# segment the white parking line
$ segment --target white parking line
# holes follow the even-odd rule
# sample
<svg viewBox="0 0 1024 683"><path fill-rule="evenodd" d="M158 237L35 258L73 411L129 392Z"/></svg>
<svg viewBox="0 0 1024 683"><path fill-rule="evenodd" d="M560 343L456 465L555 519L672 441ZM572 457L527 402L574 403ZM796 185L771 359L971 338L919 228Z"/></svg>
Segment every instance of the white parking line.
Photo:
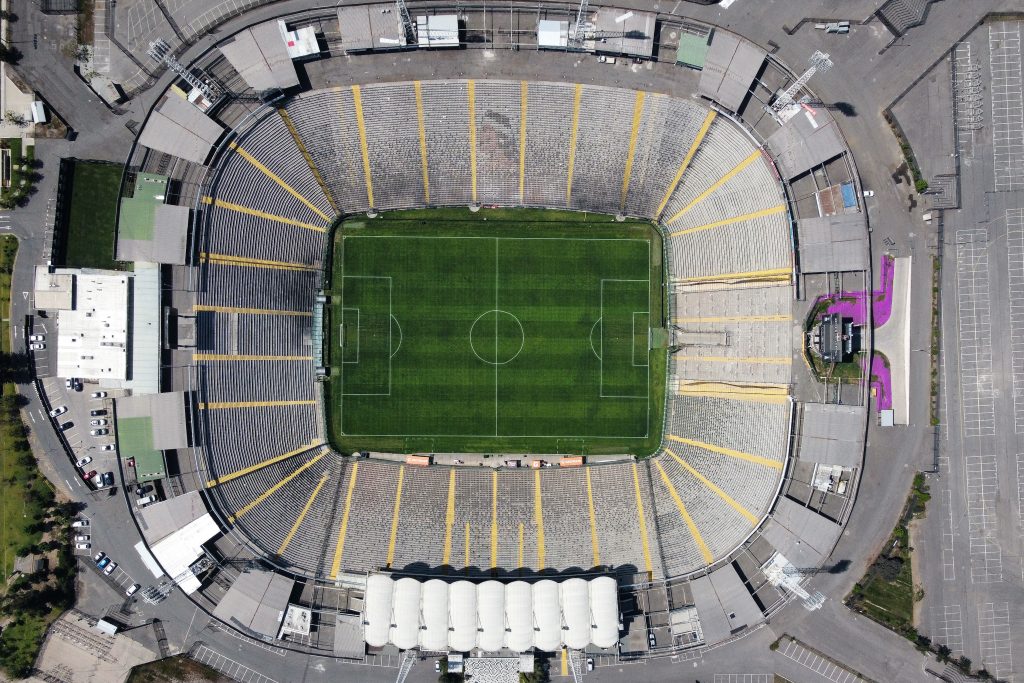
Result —
<svg viewBox="0 0 1024 683"><path fill-rule="evenodd" d="M1002 679L1011 672L1013 667L1010 634L1009 603L985 603L978 606L978 622L981 656L984 667L997 678Z"/></svg>
<svg viewBox="0 0 1024 683"><path fill-rule="evenodd" d="M774 680L774 674L715 674L714 679L714 683L772 683Z"/></svg>
<svg viewBox="0 0 1024 683"><path fill-rule="evenodd" d="M989 26L989 51L991 75L991 87L994 185L996 191L1009 191L1024 189L1024 93L1022 93L1021 42L1020 22L998 22Z"/></svg>
<svg viewBox="0 0 1024 683"><path fill-rule="evenodd" d="M1007 237L1008 293L1011 363L1012 392L1015 434L1024 434L1024 209L1010 209L1006 211Z"/></svg>
<svg viewBox="0 0 1024 683"><path fill-rule="evenodd" d="M958 321L958 330L960 345L961 405L964 436L969 437L995 434L995 413L993 383L988 252L988 231L984 229L956 230Z"/></svg>
<svg viewBox="0 0 1024 683"><path fill-rule="evenodd" d="M210 667L227 676L244 683L277 683L276 681L215 651L204 645L200 645L190 656L197 661Z"/></svg>
<svg viewBox="0 0 1024 683"><path fill-rule="evenodd" d="M966 490L969 533L969 548L971 559L971 577L973 584L1002 582L1002 557L1001 550L995 538L998 528L998 519L995 505L998 492L998 480L996 455L972 455L965 458Z"/></svg>
<svg viewBox="0 0 1024 683"><path fill-rule="evenodd" d="M860 679L859 675L853 671L830 661L806 648L794 639L789 639L785 646L780 648L777 652L816 673L826 679L838 683L846 683Z"/></svg>
<svg viewBox="0 0 1024 683"><path fill-rule="evenodd" d="M955 562L955 556L953 546L953 512L952 491L947 489L943 493L944 503L948 512L948 518L945 523L946 529L943 531L942 538L943 581L956 581Z"/></svg>
<svg viewBox="0 0 1024 683"><path fill-rule="evenodd" d="M944 645L949 648L952 657L957 657L963 653L963 632L962 613L960 605L933 606L932 610L936 624L932 636L933 640Z"/></svg>

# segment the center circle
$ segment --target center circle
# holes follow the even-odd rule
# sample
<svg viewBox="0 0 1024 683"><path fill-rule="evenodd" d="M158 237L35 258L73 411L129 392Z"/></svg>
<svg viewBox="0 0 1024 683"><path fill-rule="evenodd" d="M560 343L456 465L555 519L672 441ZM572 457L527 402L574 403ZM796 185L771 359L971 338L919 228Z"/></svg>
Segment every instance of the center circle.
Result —
<svg viewBox="0 0 1024 683"><path fill-rule="evenodd" d="M515 359L522 350L525 342L525 335L520 321L514 314L498 309L493 309L480 315L473 321L470 331L470 346L475 355L483 362L492 365L504 365Z"/></svg>

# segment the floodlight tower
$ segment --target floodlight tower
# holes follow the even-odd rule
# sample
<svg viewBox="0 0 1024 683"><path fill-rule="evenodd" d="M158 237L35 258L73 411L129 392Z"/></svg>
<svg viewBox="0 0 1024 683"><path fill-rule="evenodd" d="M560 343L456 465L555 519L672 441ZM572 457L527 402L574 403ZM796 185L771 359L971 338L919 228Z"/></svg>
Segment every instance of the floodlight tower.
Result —
<svg viewBox="0 0 1024 683"><path fill-rule="evenodd" d="M402 26L407 45L411 45L416 44L417 40L415 26L412 20L407 6L405 0L396 0L396 7Z"/></svg>
<svg viewBox="0 0 1024 683"><path fill-rule="evenodd" d="M147 53L155 61L162 62L170 69L176 73L194 89L198 89L206 100L213 103L220 99L222 92L218 84L204 72L201 71L203 79L180 63L171 52L170 47L164 40L160 39L151 43Z"/></svg>
<svg viewBox="0 0 1024 683"><path fill-rule="evenodd" d="M581 0L577 11L576 22L573 34L569 43L575 46L581 46L585 39L585 25L589 4L589 0Z"/></svg>
<svg viewBox="0 0 1024 683"><path fill-rule="evenodd" d="M814 74L819 72L826 73L832 68L833 64L828 53L816 51L810 56L808 69L784 91L777 93L776 98L766 109L777 121L784 122L783 112L795 103L795 96L807 83Z"/></svg>

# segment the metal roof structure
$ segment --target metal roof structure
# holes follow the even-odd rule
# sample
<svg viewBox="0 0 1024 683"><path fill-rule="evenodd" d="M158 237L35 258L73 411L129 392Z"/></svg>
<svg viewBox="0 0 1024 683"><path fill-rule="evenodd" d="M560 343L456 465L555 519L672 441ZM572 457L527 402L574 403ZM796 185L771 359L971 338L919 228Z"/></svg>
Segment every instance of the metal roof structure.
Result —
<svg viewBox="0 0 1024 683"><path fill-rule="evenodd" d="M864 450L864 418L867 407L809 403L804 405L799 457L801 461L846 467L856 467L860 465Z"/></svg>
<svg viewBox="0 0 1024 683"><path fill-rule="evenodd" d="M716 30L712 35L710 46L707 51L698 87L699 94L715 101L727 109L737 112L766 58L767 52L752 43L734 34Z"/></svg>
<svg viewBox="0 0 1024 683"><path fill-rule="evenodd" d="M137 173L132 188L132 195L121 199L117 238L116 257L122 261L138 261L184 265L186 256L186 244L190 215L189 207L165 204L169 177L157 174Z"/></svg>
<svg viewBox="0 0 1024 683"><path fill-rule="evenodd" d="M367 580L363 621L365 642L372 648L391 644L403 650L419 648L425 650L467 652L474 650L493 652L505 649L521 652L534 648L544 651L555 651L565 647L581 650L592 644L600 648L611 648L617 643L619 618L616 580L608 575L591 579L573 578L558 582L546 579L531 584L523 581L507 583L491 580L480 583L462 580L450 583L437 579L422 582L409 576L395 580L386 574L371 574Z"/></svg>
<svg viewBox="0 0 1024 683"><path fill-rule="evenodd" d="M337 11L342 46L346 52L368 51L377 48L394 48L406 45L406 38L400 19L393 11L394 3L385 4L350 6L339 7Z"/></svg>
<svg viewBox="0 0 1024 683"><path fill-rule="evenodd" d="M803 218L797 221L801 272L809 273L866 270L869 264L869 248L865 217L860 213L848 213L829 216Z"/></svg>
<svg viewBox="0 0 1024 683"><path fill-rule="evenodd" d="M819 109L813 113L805 109L803 113L795 115L785 124L767 138L767 145L772 151L780 171L789 180L845 152L846 148L836 123L827 110Z"/></svg>
<svg viewBox="0 0 1024 683"><path fill-rule="evenodd" d="M149 148L200 164L204 163L214 145L223 133L223 127L195 106L176 94L166 94L153 110L138 139L139 143Z"/></svg>
<svg viewBox="0 0 1024 683"><path fill-rule="evenodd" d="M221 620L258 634L272 638L276 637L288 605L294 581L286 576L274 572L250 570L240 574L214 609L213 615Z"/></svg>
<svg viewBox="0 0 1024 683"><path fill-rule="evenodd" d="M99 271L70 271L74 276L74 308L58 311L57 377L78 377L114 383L128 379L129 309L129 280L132 276L128 273Z"/></svg>
<svg viewBox="0 0 1024 683"><path fill-rule="evenodd" d="M278 21L269 21L238 32L235 36L218 46L222 53L250 87L257 91L292 88L300 83Z"/></svg>
<svg viewBox="0 0 1024 683"><path fill-rule="evenodd" d="M653 55L656 14L647 12L625 10L621 8L601 7L591 17L595 38L592 46L590 40L586 40L585 47L600 52L645 58L649 58Z"/></svg>

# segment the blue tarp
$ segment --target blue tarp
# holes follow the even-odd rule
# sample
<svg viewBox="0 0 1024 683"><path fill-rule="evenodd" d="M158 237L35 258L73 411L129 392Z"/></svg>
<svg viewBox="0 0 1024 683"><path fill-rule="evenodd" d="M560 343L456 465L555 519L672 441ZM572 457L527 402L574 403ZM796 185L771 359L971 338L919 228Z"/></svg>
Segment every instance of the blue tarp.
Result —
<svg viewBox="0 0 1024 683"><path fill-rule="evenodd" d="M857 205L855 191L854 183L845 183L840 185L842 194L844 207L847 208L855 207Z"/></svg>

